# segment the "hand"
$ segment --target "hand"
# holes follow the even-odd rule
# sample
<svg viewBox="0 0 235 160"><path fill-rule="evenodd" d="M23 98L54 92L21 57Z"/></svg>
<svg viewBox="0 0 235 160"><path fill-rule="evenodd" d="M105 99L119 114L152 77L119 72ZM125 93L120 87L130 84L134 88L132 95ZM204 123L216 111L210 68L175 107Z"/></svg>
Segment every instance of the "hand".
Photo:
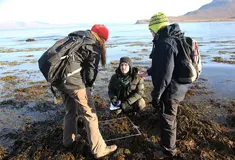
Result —
<svg viewBox="0 0 235 160"><path fill-rule="evenodd" d="M129 101L125 101L121 103L121 107L123 111L127 113L127 112L131 112L133 109L133 107L127 102Z"/></svg>
<svg viewBox="0 0 235 160"><path fill-rule="evenodd" d="M94 88L92 87L86 87L86 89L89 93L90 92L91 95L93 95Z"/></svg>
<svg viewBox="0 0 235 160"><path fill-rule="evenodd" d="M88 87L94 88L95 84L95 82L94 81L90 81L88 82L87 80L85 86Z"/></svg>
<svg viewBox="0 0 235 160"><path fill-rule="evenodd" d="M152 101L152 105L155 109L159 109L160 105L160 99L153 98Z"/></svg>
<svg viewBox="0 0 235 160"><path fill-rule="evenodd" d="M118 104L118 100L115 98L114 97L111 101L111 102L113 106L117 106Z"/></svg>
<svg viewBox="0 0 235 160"><path fill-rule="evenodd" d="M148 71L141 71L137 74L140 74L138 75L144 78L149 76L147 72Z"/></svg>
<svg viewBox="0 0 235 160"><path fill-rule="evenodd" d="M163 114L165 109L164 103L159 99L153 99L152 101L152 105L156 110L159 114Z"/></svg>

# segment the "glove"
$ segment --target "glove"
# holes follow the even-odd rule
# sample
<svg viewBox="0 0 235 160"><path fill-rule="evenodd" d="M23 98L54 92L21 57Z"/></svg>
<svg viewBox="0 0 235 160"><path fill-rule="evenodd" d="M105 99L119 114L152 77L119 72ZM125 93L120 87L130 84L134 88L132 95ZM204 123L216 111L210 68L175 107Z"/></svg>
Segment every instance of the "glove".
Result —
<svg viewBox="0 0 235 160"><path fill-rule="evenodd" d="M126 101L125 101L121 103L121 107L124 113L125 111L125 113L133 111L133 107Z"/></svg>
<svg viewBox="0 0 235 160"><path fill-rule="evenodd" d="M86 82L85 86L88 87L93 87L93 82Z"/></svg>
<svg viewBox="0 0 235 160"><path fill-rule="evenodd" d="M94 88L92 87L86 87L86 90L90 92L91 95L93 95Z"/></svg>
<svg viewBox="0 0 235 160"><path fill-rule="evenodd" d="M117 106L118 104L118 100L115 98L114 97L111 101L112 105Z"/></svg>
<svg viewBox="0 0 235 160"><path fill-rule="evenodd" d="M155 109L159 109L160 105L160 99L153 98L152 101L152 105Z"/></svg>
<svg viewBox="0 0 235 160"><path fill-rule="evenodd" d="M152 101L152 105L156 110L159 114L163 114L164 110L164 103L159 99L153 99Z"/></svg>

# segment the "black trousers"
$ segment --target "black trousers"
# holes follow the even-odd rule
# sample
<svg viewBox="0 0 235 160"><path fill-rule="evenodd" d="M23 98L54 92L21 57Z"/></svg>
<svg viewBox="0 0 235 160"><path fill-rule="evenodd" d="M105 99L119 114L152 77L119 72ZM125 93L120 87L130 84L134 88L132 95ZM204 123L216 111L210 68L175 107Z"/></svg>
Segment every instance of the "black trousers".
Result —
<svg viewBox="0 0 235 160"><path fill-rule="evenodd" d="M174 156L176 153L176 137L177 121L176 117L179 104L180 103L176 100L170 100L166 101L163 101L162 106L159 107L162 107L162 112L160 115L160 124L161 136L160 145L161 145L164 152L166 154Z"/></svg>
<svg viewBox="0 0 235 160"><path fill-rule="evenodd" d="M172 80L170 84L163 93L160 99L161 99L160 112L160 125L161 135L160 146L162 146L162 149L165 154L173 156L176 154L176 138L177 124L177 120L176 118L179 105L180 102L184 99L186 91L187 91L188 87L187 85L179 84L173 80Z"/></svg>

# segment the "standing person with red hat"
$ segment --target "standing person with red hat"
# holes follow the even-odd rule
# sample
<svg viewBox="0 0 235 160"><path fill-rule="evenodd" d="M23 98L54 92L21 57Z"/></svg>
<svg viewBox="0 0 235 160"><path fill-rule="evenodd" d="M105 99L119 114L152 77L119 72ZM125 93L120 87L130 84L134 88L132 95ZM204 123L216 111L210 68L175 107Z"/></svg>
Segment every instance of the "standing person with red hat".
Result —
<svg viewBox="0 0 235 160"><path fill-rule="evenodd" d="M66 89L62 90L63 103L65 107L66 113L64 119L63 144L67 147L72 147L77 138L77 123L78 115L82 115L84 117L87 136L91 150L91 151L95 158L99 158L105 156L109 154L117 149L116 145L107 146L100 132L98 125L98 120L94 104L91 93L91 88L96 78L98 71L98 65L100 61L103 66L106 64L106 54L105 43L108 39L109 32L106 26L98 24L95 24L90 30L82 31L77 31L69 34L69 36L74 36L87 37L85 40L90 42L83 45L75 50L74 58L76 63L79 63L80 68L75 69L79 72L72 72L66 79Z"/></svg>

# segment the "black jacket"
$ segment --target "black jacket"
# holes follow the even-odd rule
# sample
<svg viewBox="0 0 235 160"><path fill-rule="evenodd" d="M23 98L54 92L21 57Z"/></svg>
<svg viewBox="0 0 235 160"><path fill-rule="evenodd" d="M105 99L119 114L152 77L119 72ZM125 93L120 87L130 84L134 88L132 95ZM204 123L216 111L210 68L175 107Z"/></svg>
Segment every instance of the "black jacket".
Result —
<svg viewBox="0 0 235 160"><path fill-rule="evenodd" d="M174 80L175 72L174 74L175 63L178 53L178 47L175 39L170 37L175 37L182 38L184 34L181 31L178 25L179 24L172 24L167 26L160 29L154 38L153 43L153 49L151 54L150 57L152 60L152 67L148 70L148 74L152 76L152 80L154 88L152 92L152 96L157 99L160 99L163 93L173 80L174 82L174 86L178 84Z"/></svg>
<svg viewBox="0 0 235 160"><path fill-rule="evenodd" d="M71 69L73 66L80 67L81 67L81 71L78 73L74 74L71 76L66 78L66 81L65 88L70 90L74 90L92 86L96 78L98 71L98 65L100 60L101 50L99 43L96 39L92 34L90 30L86 30L88 31L78 31L70 33L68 36L75 36L73 37L80 36L85 36L84 43L80 48L76 48L75 51L74 57L75 61L71 63L75 63L74 64L70 64Z"/></svg>
<svg viewBox="0 0 235 160"><path fill-rule="evenodd" d="M134 67L131 69L131 73L129 75L123 76L119 68L116 69L116 74L112 75L108 88L108 92L110 100L112 101L112 99L124 101L129 101L127 102L131 105L137 101L138 100L142 98L144 91L144 82L143 78L138 75L138 69Z"/></svg>

